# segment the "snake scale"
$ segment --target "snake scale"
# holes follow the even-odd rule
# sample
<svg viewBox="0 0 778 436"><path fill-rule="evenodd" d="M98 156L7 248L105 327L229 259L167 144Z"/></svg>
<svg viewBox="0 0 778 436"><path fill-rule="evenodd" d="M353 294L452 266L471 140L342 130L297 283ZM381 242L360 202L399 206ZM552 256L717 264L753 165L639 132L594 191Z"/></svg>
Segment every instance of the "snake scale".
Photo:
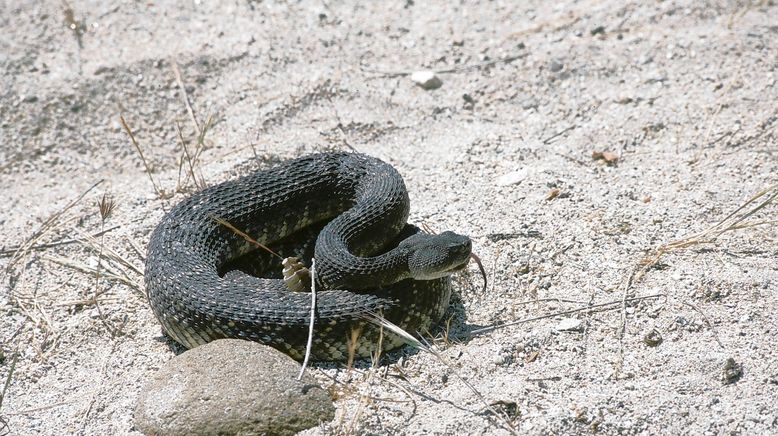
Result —
<svg viewBox="0 0 778 436"><path fill-rule="evenodd" d="M309 292L290 292L278 277L281 262L253 246L216 219L227 222L283 256L299 256L309 262L312 254L316 261L317 302L312 357L317 360L344 360L352 350L357 357L369 356L379 344L379 329L366 321L365 315L377 313L409 332L423 331L439 320L448 306L451 291L449 275L467 265L471 250L471 239L448 231L433 236L406 224L411 204L402 178L394 168L379 159L356 153L333 152L308 155L197 192L171 209L152 233L146 258L145 281L151 307L168 335L188 349L219 338L241 338L270 345L297 359L302 359L307 341L311 299ZM402 344L400 338L386 332L380 342L386 351Z"/></svg>

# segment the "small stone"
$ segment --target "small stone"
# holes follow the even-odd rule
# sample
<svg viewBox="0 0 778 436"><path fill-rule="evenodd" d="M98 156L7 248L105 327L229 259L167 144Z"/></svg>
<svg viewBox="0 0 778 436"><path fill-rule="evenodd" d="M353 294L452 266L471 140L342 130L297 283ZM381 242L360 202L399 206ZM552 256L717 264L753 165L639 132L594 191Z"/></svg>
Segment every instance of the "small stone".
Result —
<svg viewBox="0 0 778 436"><path fill-rule="evenodd" d="M737 382L741 378L743 373L743 369L741 364L736 362L733 358L728 358L725 363L722 372L722 382L725 384L731 384Z"/></svg>
<svg viewBox="0 0 778 436"><path fill-rule="evenodd" d="M521 169L504 174L496 179L496 184L500 186L505 186L522 183L521 182L528 177L528 171L525 169Z"/></svg>
<svg viewBox="0 0 778 436"><path fill-rule="evenodd" d="M525 110L534 109L538 108L540 104L537 99L536 99L532 97L527 98L521 102L521 108Z"/></svg>
<svg viewBox="0 0 778 436"><path fill-rule="evenodd" d="M564 66L561 62L554 60L549 64L549 70L554 73L557 72L561 71L564 67Z"/></svg>
<svg viewBox="0 0 778 436"><path fill-rule="evenodd" d="M583 331L583 321L575 318L565 318L556 325L555 330L560 331Z"/></svg>
<svg viewBox="0 0 778 436"><path fill-rule="evenodd" d="M475 104L475 100L473 98L470 94L464 93L466 94L463 94L464 105L463 107L468 110L472 110Z"/></svg>
<svg viewBox="0 0 778 436"><path fill-rule="evenodd" d="M438 76L432 71L426 70L421 71L417 71L411 74L411 80L415 83L422 88L426 90L432 90L440 88L442 86L442 82Z"/></svg>
<svg viewBox="0 0 778 436"><path fill-rule="evenodd" d="M174 357L151 377L141 391L135 411L135 426L146 435L191 434L294 434L334 418L334 407L326 391L308 374L298 381L299 364L284 354L270 347L253 342L233 339L224 339L205 344Z"/></svg>
<svg viewBox="0 0 778 436"><path fill-rule="evenodd" d="M653 329L645 335L642 341L647 345L651 347L655 347L659 345L663 342L663 339L660 332L656 329Z"/></svg>

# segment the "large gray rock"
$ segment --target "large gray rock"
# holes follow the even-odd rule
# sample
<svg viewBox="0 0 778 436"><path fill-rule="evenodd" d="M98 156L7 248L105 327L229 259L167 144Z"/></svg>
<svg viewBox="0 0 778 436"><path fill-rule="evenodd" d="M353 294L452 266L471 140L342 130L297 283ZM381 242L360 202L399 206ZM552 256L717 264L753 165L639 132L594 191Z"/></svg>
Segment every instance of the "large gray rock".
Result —
<svg viewBox="0 0 778 436"><path fill-rule="evenodd" d="M142 389L135 413L135 426L146 435L211 434L293 434L334 418L334 408L328 395L307 373L300 382L296 380L300 365L288 356L272 348L253 342L225 338L188 351L173 358L152 377Z"/></svg>

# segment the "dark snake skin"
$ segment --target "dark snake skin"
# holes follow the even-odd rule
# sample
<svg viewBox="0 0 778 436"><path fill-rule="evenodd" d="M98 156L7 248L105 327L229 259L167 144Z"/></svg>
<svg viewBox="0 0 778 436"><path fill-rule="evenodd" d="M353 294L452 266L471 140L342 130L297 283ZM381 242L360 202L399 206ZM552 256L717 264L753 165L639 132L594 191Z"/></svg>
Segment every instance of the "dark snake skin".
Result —
<svg viewBox="0 0 778 436"><path fill-rule="evenodd" d="M360 154L344 153L321 153L287 161L275 167L204 189L174 207L162 220L150 238L144 278L151 307L168 335L187 349L220 338L240 338L268 344L300 360L303 356L307 339L311 298L309 292L290 292L277 277L281 268L279 260L255 249L241 237L214 220L219 217L282 255L301 255L310 266L311 246L316 259L318 296L312 354L314 360L344 360L350 353L349 341L357 358L373 353L379 344L379 329L366 321L364 315L377 313L411 333L425 331L444 314L451 294L449 274L467 263L470 253L470 239L450 232L429 236L406 224L410 202L402 179L395 169L380 160ZM399 338L385 332L380 343L386 351L403 344ZM432 265L432 258L443 261Z"/></svg>

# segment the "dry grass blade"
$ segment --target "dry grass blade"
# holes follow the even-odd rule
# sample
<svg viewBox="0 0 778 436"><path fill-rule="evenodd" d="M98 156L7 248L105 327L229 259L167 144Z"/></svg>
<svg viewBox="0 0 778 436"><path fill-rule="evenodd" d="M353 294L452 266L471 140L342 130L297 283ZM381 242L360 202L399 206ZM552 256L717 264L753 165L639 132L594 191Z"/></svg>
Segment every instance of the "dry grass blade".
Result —
<svg viewBox="0 0 778 436"><path fill-rule="evenodd" d="M515 435L519 434L509 420L507 419L492 406L475 387L457 372L453 366L444 356L428 343L424 343L398 326L382 317L375 314L365 315L365 319L379 327L385 328L399 337L407 344L422 351L426 352L432 355L437 359L468 388L480 400L495 419L497 419L504 429Z"/></svg>
<svg viewBox="0 0 778 436"><path fill-rule="evenodd" d="M650 269L659 262L666 253L696 245L714 242L718 237L728 232L763 225L773 225L778 223L776 220L767 220L752 222L745 221L776 200L778 196L778 184L774 184L756 194L738 208L714 225L702 231L680 239L661 245L650 254L644 257L630 272L625 278L621 287L622 296L621 313L621 324L618 330L619 348L619 362L616 369L618 373L623 362L624 345L623 340L626 330L627 317L626 310L626 302L632 300L627 298L632 287L643 278ZM712 325L704 314L700 312L712 328ZM718 343L723 346L719 340L714 329L714 334Z"/></svg>
<svg viewBox="0 0 778 436"><path fill-rule="evenodd" d="M188 113L197 131L201 132L200 126L196 118L189 99L180 71L177 64L174 60L170 61L173 73L180 90L182 93L184 102Z"/></svg>
<svg viewBox="0 0 778 436"><path fill-rule="evenodd" d="M144 273L141 267L137 266L133 263L124 255L116 251L109 246L103 246L103 255L109 260L121 267L142 276ZM73 227L73 232L77 234L77 242L90 249L98 253L102 243L92 235L84 233ZM125 276L129 277L128 273L124 272ZM134 251L138 249L133 246Z"/></svg>
<svg viewBox="0 0 778 436"><path fill-rule="evenodd" d="M371 400L394 403L405 403L413 405L413 413L414 415L417 408L416 400L413 397L413 393L406 388L386 378L380 377L373 378L380 383L384 383L402 392L409 398L406 400L389 398L387 397L379 397L371 395L367 395ZM321 375L330 379L333 383L341 386L345 389L353 391L352 386L347 382L341 381L335 376L331 375L326 372L320 372ZM371 367L371 372L366 371L356 368L351 368L350 370L368 379L371 379L373 373Z"/></svg>
<svg viewBox="0 0 778 436"><path fill-rule="evenodd" d="M196 187L202 189L206 185L201 176L199 181L195 175L194 168L197 168L197 163L205 145L205 137L208 130L213 124L213 117L209 116L205 123L201 125L196 116L179 68L175 60L170 60L171 68L178 86L182 94L183 101L190 119L194 127L197 134L195 151L191 155L186 147L184 139L179 125L177 124L178 135L188 162L189 168L186 179L181 186L187 186L189 179L191 177Z"/></svg>
<svg viewBox="0 0 778 436"><path fill-rule="evenodd" d="M662 256L668 252L696 245L713 242L723 234L731 231L765 225L775 225L778 220L766 220L751 222L745 221L772 203L778 198L778 184L774 184L756 194L743 204L720 221L707 229L691 235L662 245L656 249L652 255L644 258L639 269L633 273L632 279L627 281L627 290L635 282L642 278L648 270L660 260Z"/></svg>
<svg viewBox="0 0 778 436"><path fill-rule="evenodd" d="M164 192L157 184L152 175L151 169L149 164L145 157L141 148L136 140L134 135L132 131L126 121L122 115L120 115L120 120L121 124L126 132L129 136L144 165L147 174L152 184L154 190L158 197L162 199L169 198L169 196L166 196Z"/></svg>
<svg viewBox="0 0 778 436"><path fill-rule="evenodd" d="M395 324L387 320L383 317L377 314L370 314L363 317L380 328L385 328L401 338L405 343L423 351L433 354L437 353L437 352L406 331Z"/></svg>
<svg viewBox="0 0 778 436"><path fill-rule="evenodd" d="M209 115L208 119L200 129L196 140L196 147L193 158L193 162L196 164L200 158L200 154L201 155L205 147L205 137L207 133L214 123L214 119L212 115Z"/></svg>
<svg viewBox="0 0 778 436"><path fill-rule="evenodd" d="M110 323L104 315L98 299L103 292L100 287L100 279L101 267L103 263L104 241L104 236L100 236L98 251L98 261L95 273L95 277L94 294L91 300L97 309L101 321L108 330L113 338L122 333ZM111 215L116 205L113 199L105 192L98 204L101 220L101 231L105 226L105 222Z"/></svg>
<svg viewBox="0 0 778 436"><path fill-rule="evenodd" d="M187 185L190 177L192 179L196 187L200 188L204 187L204 183L201 179L199 183L195 173L195 165L193 158L189 152L185 139L184 139L180 124L176 120L176 130L184 155L179 164L179 180L177 183L177 190L183 190ZM180 181L181 177L181 172L184 160L186 160L188 167L187 178L183 183Z"/></svg>
<svg viewBox="0 0 778 436"><path fill-rule="evenodd" d="M145 250L141 249L141 247L133 240L128 237L125 237L125 239L128 244L135 252L142 262L145 263L146 258L145 257Z"/></svg>
<svg viewBox="0 0 778 436"><path fill-rule="evenodd" d="M177 190L181 190L186 188L191 180L194 184L195 188L199 189L203 189L208 186L201 173L198 177L195 171L199 164L201 154L205 146L205 136L210 127L213 125L213 117L209 117L206 121L201 130L197 132L196 144L194 152L192 154L187 146L187 142L184 138L180 124L176 121L176 126L178 138L183 150L183 155L179 162L179 179L177 183ZM181 183L181 173L184 160L186 160L189 169L185 173L186 176Z"/></svg>
<svg viewBox="0 0 778 436"><path fill-rule="evenodd" d="M755 227L766 225L774 225L778 224L778 220L762 220L764 221L746 222L748 223L737 224L730 227L729 230L737 230Z"/></svg>
<svg viewBox="0 0 778 436"><path fill-rule="evenodd" d="M469 333L473 335L484 333L501 328L520 324L559 316L588 311L608 306L623 304L625 302L630 302L663 297L666 295L664 294L655 294L646 296L632 298L628 298L624 300L612 301L604 303L589 305L585 307L564 311L549 314L500 324L473 330ZM618 309L615 307L611 309Z"/></svg>
<svg viewBox="0 0 778 436"><path fill-rule="evenodd" d="M103 265L101 275L103 279L116 281L124 284L142 293L142 288L140 284L123 273L114 269L108 265ZM97 274L97 268L70 259L57 256L46 255L42 257L44 260L59 264L87 274L93 275Z"/></svg>
<svg viewBox="0 0 778 436"><path fill-rule="evenodd" d="M10 385L17 361L18 357L18 353L14 352L12 361L11 361L3 388L2 392L0 392L0 412L2 409L3 401ZM8 428L8 424L0 414L0 433L4 434L10 434L10 430Z"/></svg>
<svg viewBox="0 0 778 436"><path fill-rule="evenodd" d="M38 288L36 287L28 294L12 293L14 303L19 312L27 318L36 328L40 330L41 335L34 337L37 341L36 358L44 361L44 354L47 350L56 349L59 340L60 334L50 315L46 310L51 308L50 304L42 304L37 293ZM8 339L9 343L21 330L24 324Z"/></svg>
<svg viewBox="0 0 778 436"><path fill-rule="evenodd" d="M64 207L49 217L15 252L5 269L6 273L10 272L11 267L33 247L37 241L58 223L61 216L73 207L90 192L104 181L102 179L95 183Z"/></svg>
<svg viewBox="0 0 778 436"><path fill-rule="evenodd" d="M365 395L362 395L356 411L350 422L348 427L343 431L343 435L347 436L353 433L369 401L369 397Z"/></svg>
<svg viewBox="0 0 778 436"><path fill-rule="evenodd" d="M21 260L27 257L32 247L49 232L68 221L62 218L65 213L81 201L86 195L104 181L100 180L94 184L67 205L52 215L22 244L9 261L4 271L4 276L8 278L8 287L10 300L16 305L23 315L40 327L44 335L38 346L38 358L42 359L46 349L55 349L59 336L53 323L45 307L41 305L37 293L37 287L27 296L14 291L17 287L23 290L26 277L28 262L22 262L21 268L17 271L14 267Z"/></svg>
<svg viewBox="0 0 778 436"><path fill-rule="evenodd" d="M316 301L317 295L316 286L315 263L315 259L312 257L310 270L311 278L311 300L310 316L308 337L306 347L305 355L297 380L301 380L303 376L308 363L311 351L313 339L314 331L316 307Z"/></svg>
<svg viewBox="0 0 778 436"><path fill-rule="evenodd" d="M38 244L28 247L28 250L42 250L70 244L80 242L80 240L76 238L65 238L49 243ZM0 257L10 256L17 252L22 246L20 245L16 245L0 251ZM121 227L119 224L100 231L91 235L93 237L98 237L117 229Z"/></svg>
<svg viewBox="0 0 778 436"><path fill-rule="evenodd" d="M105 192L98 203L98 206L102 221L107 220L111 215L116 206L116 204L112 197L111 197Z"/></svg>
<svg viewBox="0 0 778 436"><path fill-rule="evenodd" d="M87 31L87 27L84 23L77 20L75 16L75 12L70 5L66 0L61 1L63 8L63 13L66 25L72 32L77 41L79 48L83 48L83 34Z"/></svg>
<svg viewBox="0 0 778 436"><path fill-rule="evenodd" d="M689 302L682 302L683 304L688 306L700 314L708 326L712 331L715 339L720 348L725 349L725 348L718 335L718 332L714 324L710 320L705 313L701 310L695 305Z"/></svg>
<svg viewBox="0 0 778 436"><path fill-rule="evenodd" d="M144 295L140 284L132 278L130 272L143 276L143 272L127 258L104 244L102 238L98 241L93 235L85 234L74 228L71 230L78 235L75 241L94 252L98 253L99 258L98 267L92 267L83 263L70 259L54 256L43 256L43 259L52 262L71 268L78 271L108 280L117 281L126 285L137 292L142 296ZM84 299L63 302L57 305L63 306L96 305L100 311L98 299L105 292L99 288L99 280L95 286L95 291L92 296Z"/></svg>
<svg viewBox="0 0 778 436"><path fill-rule="evenodd" d="M52 404L48 404L44 406L27 409L7 414L7 416L15 416L26 415L32 413L50 409L61 406L73 404L69 401L63 401L61 402L54 403ZM0 426L0 432L2 429Z"/></svg>
<svg viewBox="0 0 778 436"><path fill-rule="evenodd" d="M347 337L347 347L348 355L346 367L348 372L352 369L356 353L356 346L357 348L359 338L361 335L362 325L351 329L348 339Z"/></svg>
<svg viewBox="0 0 778 436"><path fill-rule="evenodd" d="M10 385L17 361L18 357L18 353L14 352L13 354L13 358L9 366L8 373L3 387L3 391L0 394L0 410L2 410L3 401L8 389Z"/></svg>
<svg viewBox="0 0 778 436"><path fill-rule="evenodd" d="M701 232L669 243L664 245L664 251L681 248L700 243L711 242L726 232L738 229L750 227L757 225L772 224L777 221L765 221L754 223L744 223L744 221L758 212L774 201L778 196L778 183L759 192L733 212L713 226ZM752 208L746 209L751 205L764 196L768 197Z"/></svg>
<svg viewBox="0 0 778 436"><path fill-rule="evenodd" d="M278 254L266 246L260 243L254 239L244 232L238 229L230 223L222 218L211 215L210 218L221 225L227 228L248 242L256 247L264 250L276 257L282 260L282 257Z"/></svg>
<svg viewBox="0 0 778 436"><path fill-rule="evenodd" d="M379 365L383 349L383 345L384 333L383 327L379 327L379 337L376 346L375 352L371 354L371 364L374 369Z"/></svg>

